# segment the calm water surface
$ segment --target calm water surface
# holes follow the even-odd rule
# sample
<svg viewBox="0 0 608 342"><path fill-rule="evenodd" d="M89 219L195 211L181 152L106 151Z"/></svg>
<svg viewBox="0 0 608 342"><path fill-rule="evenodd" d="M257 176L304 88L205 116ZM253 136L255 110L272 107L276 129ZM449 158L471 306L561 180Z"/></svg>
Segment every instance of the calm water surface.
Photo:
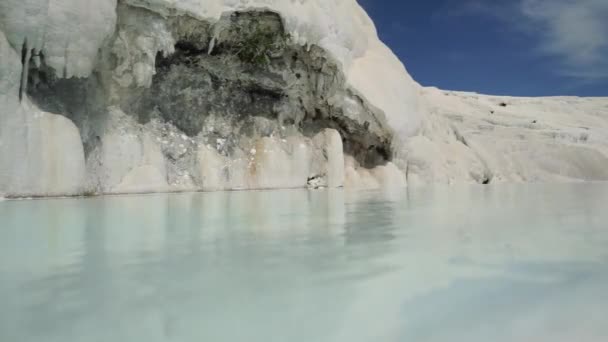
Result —
<svg viewBox="0 0 608 342"><path fill-rule="evenodd" d="M0 342L53 341L61 342L162 341L495 341L608 341L608 185L598 184L499 186L413 189L395 192L295 191L185 194L0 202Z"/></svg>

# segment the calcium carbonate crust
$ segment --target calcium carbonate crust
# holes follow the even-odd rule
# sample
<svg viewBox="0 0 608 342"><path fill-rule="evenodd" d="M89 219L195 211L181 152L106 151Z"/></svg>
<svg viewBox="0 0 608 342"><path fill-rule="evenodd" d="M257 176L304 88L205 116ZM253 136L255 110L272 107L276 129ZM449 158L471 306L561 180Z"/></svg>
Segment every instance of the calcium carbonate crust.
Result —
<svg viewBox="0 0 608 342"><path fill-rule="evenodd" d="M419 134L409 139L401 152L408 156L407 178L409 185L471 183L487 184L498 183L608 181L608 98L551 97L547 98L523 98L500 96L490 96L471 93L444 91L434 88L425 88L422 97L428 103L429 113Z"/></svg>
<svg viewBox="0 0 608 342"><path fill-rule="evenodd" d="M212 190L343 187L356 188L402 187L407 185L547 181L583 181L608 180L608 99L549 98L523 99L487 96L422 88L411 78L398 58L379 40L373 22L354 0L6 0L0 2L0 196L13 197Z"/></svg>
<svg viewBox="0 0 608 342"><path fill-rule="evenodd" d="M0 22L3 84L0 89L2 134L0 138L0 193L9 196L52 196L94 193L129 193L171 191L358 186L344 175L372 174L367 170L392 165L393 149L404 137L417 131L422 115L418 101L420 89L396 57L378 39L373 23L355 1L157 1L7 0L0 3ZM287 37L288 44L281 52L299 60L297 64L285 67L284 58L269 54L273 61L253 71L237 72L253 63L230 55L241 43L233 30L250 23L234 17L253 12L252 19L271 26L273 13L280 19L281 27L267 32ZM164 90L186 75L192 75L188 87L173 93ZM185 107L195 110L180 116L175 110L185 98ZM202 116L194 112L199 104L211 109ZM354 155L345 173L345 152ZM209 83L192 70L208 72ZM211 92L216 99L197 104ZM217 109L223 95L229 105ZM217 68L219 59L231 68ZM169 97L169 101L157 103L154 98ZM246 93L237 88L245 83ZM223 88L239 92L235 96ZM251 103L243 104L249 95Z"/></svg>

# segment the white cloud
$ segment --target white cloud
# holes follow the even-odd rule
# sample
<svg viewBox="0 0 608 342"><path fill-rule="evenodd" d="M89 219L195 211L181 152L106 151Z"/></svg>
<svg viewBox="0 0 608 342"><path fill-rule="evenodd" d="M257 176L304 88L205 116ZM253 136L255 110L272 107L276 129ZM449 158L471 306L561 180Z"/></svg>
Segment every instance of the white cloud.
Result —
<svg viewBox="0 0 608 342"><path fill-rule="evenodd" d="M531 22L538 29L537 33L540 39L540 47L545 53L561 57L565 68L563 72L569 75L587 78L601 78L608 77L608 0L522 0L520 7L522 16Z"/></svg>
<svg viewBox="0 0 608 342"><path fill-rule="evenodd" d="M608 0L521 0L511 1L481 0L469 0L467 1L449 1L447 6L441 10L440 16L458 16L477 15L492 16L515 31L526 33L536 40L538 47L537 52L547 56L557 57L560 62L560 68L555 72L572 77L590 80L608 78Z"/></svg>

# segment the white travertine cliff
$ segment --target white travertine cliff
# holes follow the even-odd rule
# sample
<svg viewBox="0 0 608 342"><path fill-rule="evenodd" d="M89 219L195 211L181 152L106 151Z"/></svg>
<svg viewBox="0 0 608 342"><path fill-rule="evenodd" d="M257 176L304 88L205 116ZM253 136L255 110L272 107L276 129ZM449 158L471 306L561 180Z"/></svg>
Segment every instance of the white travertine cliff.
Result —
<svg viewBox="0 0 608 342"><path fill-rule="evenodd" d="M379 40L373 22L354 0L0 0L0 196L31 196L312 187L374 188L437 183L487 183L507 181L581 181L608 180L608 99L548 98L525 99L492 97L423 88L412 79L396 56Z"/></svg>

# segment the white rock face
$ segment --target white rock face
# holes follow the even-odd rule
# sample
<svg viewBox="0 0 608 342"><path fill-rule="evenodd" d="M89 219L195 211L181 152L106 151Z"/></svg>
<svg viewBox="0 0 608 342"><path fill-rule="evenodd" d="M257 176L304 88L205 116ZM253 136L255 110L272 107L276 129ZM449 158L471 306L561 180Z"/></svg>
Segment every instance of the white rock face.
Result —
<svg viewBox="0 0 608 342"><path fill-rule="evenodd" d="M116 20L116 0L2 0L0 4L0 27L13 47L20 53L24 46L34 51L33 56L43 51L45 58L45 62L54 69L58 76L69 77L75 76L80 77L88 76L93 69L97 58L98 50L104 41L113 33Z"/></svg>
<svg viewBox="0 0 608 342"><path fill-rule="evenodd" d="M84 153L78 130L74 124L62 116L43 112L25 105L15 112L19 116L10 118L0 117L0 138L0 191L10 196L51 196L70 195L82 193L84 186L85 171L84 166Z"/></svg>
<svg viewBox="0 0 608 342"><path fill-rule="evenodd" d="M251 149L241 158L228 158L219 154L215 149L205 146L198 151L197 160L197 168L202 185L200 189L206 191L236 189L264 189L316 187L328 187L335 188L344 186L344 156L339 133L334 130L328 129L315 136L312 140L304 137L292 137L288 139L279 139L268 137L264 137L253 143ZM309 184L313 179L315 184Z"/></svg>
<svg viewBox="0 0 608 342"><path fill-rule="evenodd" d="M204 131L197 136L187 136L171 124L156 121L140 123L137 114L124 110L124 94L151 87L156 71L157 53L170 57L181 36L203 39L205 27L215 26L208 53L223 42L217 41L232 12L272 11L280 14L283 27L295 46L320 47L310 57L313 63L323 53L336 64L341 76L330 66L322 66L314 85L319 93L335 85L344 87L344 98L329 93L324 105L343 109L344 126L363 125L369 112L373 115L370 131L377 135L399 140L417 130L423 116L418 104L420 87L411 79L400 62L378 39L373 23L354 0L296 2L285 0L235 1L169 0L128 0L119 4L114 0L95 1L57 0L7 0L0 3L1 52L2 56L0 92L2 128L0 166L3 176L0 182L0 193L12 196L99 193L313 187L342 187L345 183L344 147L340 132L321 125L304 134L289 127L276 136L277 128L265 123L255 126L253 136L245 136L235 143L224 137L232 128L223 121L205 120ZM62 78L89 77L97 70L95 78L67 85L41 97L29 98L47 69L55 79L46 86L53 89ZM38 108L39 103L57 113L50 114ZM75 108L73 99L79 97L86 99ZM75 89L90 89L80 95L73 93ZM310 102L310 94L302 93L303 98ZM199 95L191 90L190 99ZM53 99L67 94L67 99ZM25 55L24 66L20 56Z"/></svg>
<svg viewBox="0 0 608 342"><path fill-rule="evenodd" d="M311 172L313 179L316 178L317 180L313 186L323 186L333 188L344 186L345 162L342 141L340 135L337 131L331 129L327 129L313 137L314 153Z"/></svg>
<svg viewBox="0 0 608 342"><path fill-rule="evenodd" d="M389 188L398 189L407 186L407 181L405 173L394 164L390 162L385 165L378 166L372 169L363 168L350 156L345 159L345 187L353 189L374 189Z"/></svg>
<svg viewBox="0 0 608 342"><path fill-rule="evenodd" d="M151 135L120 110L112 107L109 112L110 116L105 133L100 138L100 143L89 155L87 163L88 186L90 191L100 193L122 193L168 191L167 176L164 157L158 144Z"/></svg>
<svg viewBox="0 0 608 342"><path fill-rule="evenodd" d="M75 125L65 117L41 111L27 101L20 103L17 96L20 78L20 65L18 56L10 46L1 31L0 33L0 103L0 195L17 196L52 196L77 194L83 191L85 173L84 166L84 153L79 132Z"/></svg>
<svg viewBox="0 0 608 342"><path fill-rule="evenodd" d="M424 97L428 103L431 111L419 136L409 139L401 152L406 154L409 184L451 183L472 182L478 183L499 182L550 182L573 181L608 181L608 98L587 98L565 97L543 98L522 98L487 96L470 93L448 92L430 88L424 90Z"/></svg>
<svg viewBox="0 0 608 342"><path fill-rule="evenodd" d="M608 180L608 100L567 98L529 99L494 97L421 88L409 75L401 62L378 38L374 24L355 0L86 0L4 0L0 4L0 196L71 195L86 193L133 193L167 191L201 191L311 187L394 188L435 183L468 183ZM233 28L265 28L276 39L269 43L256 30L240 42Z"/></svg>

